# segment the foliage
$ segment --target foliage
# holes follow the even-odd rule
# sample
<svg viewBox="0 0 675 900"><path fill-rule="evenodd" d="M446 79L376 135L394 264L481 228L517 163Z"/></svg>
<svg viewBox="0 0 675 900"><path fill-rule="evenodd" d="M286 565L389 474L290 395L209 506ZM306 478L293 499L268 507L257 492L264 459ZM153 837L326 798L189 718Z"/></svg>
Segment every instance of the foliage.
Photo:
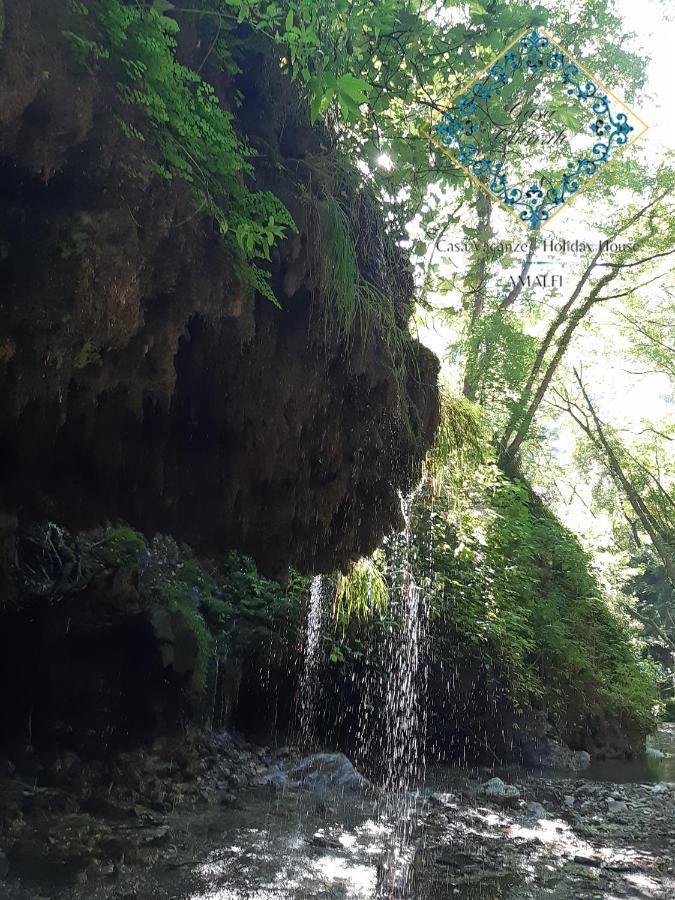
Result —
<svg viewBox="0 0 675 900"><path fill-rule="evenodd" d="M242 654L255 653L263 646L270 655L278 657L296 642L305 622L306 604L309 591L309 580L293 571L289 572L287 579L283 584L261 576L252 559L233 552L227 554L220 568L220 584L223 595L228 597L233 609L231 621L231 651Z"/></svg>
<svg viewBox="0 0 675 900"><path fill-rule="evenodd" d="M663 566L652 549L646 547L641 553L632 559L632 575L625 585L624 590L635 602L635 614L642 624L650 655L661 667L660 693L666 707L671 703L675 688L675 592Z"/></svg>
<svg viewBox="0 0 675 900"><path fill-rule="evenodd" d="M351 567L346 574L338 575L333 605L333 613L336 624L344 626L353 618L365 619L386 611L389 597L388 587L381 571L381 553L372 558L362 558Z"/></svg>
<svg viewBox="0 0 675 900"><path fill-rule="evenodd" d="M579 372L575 368L576 394L564 389L556 392L563 404L560 408L567 412L583 436L576 446L576 458L582 469L589 470L595 462L602 475L594 485L593 500L600 509L604 506L622 515L630 527L630 544L633 551L641 546L641 534L647 537L659 558L672 585L675 589L675 496L672 489L675 484L675 470L669 445L672 441L675 430L669 421L661 421L658 428L646 421L639 435L633 437L631 447L615 426L602 420Z"/></svg>
<svg viewBox="0 0 675 900"><path fill-rule="evenodd" d="M394 272L402 263L388 233L378 223L378 217L366 198L366 193L351 182L344 190L338 188L335 196L327 196L317 204L321 226L322 242L319 281L326 327L334 330L348 348L358 342L364 350L368 343L378 343L384 350L388 366L399 386L399 399L403 397L404 382L409 370L411 338L408 327L409 310L397 313L396 304L404 297L385 294L384 289L363 274L367 265L375 272Z"/></svg>
<svg viewBox="0 0 675 900"><path fill-rule="evenodd" d="M255 260L269 260L272 245L295 225L288 211L270 191L251 191L245 182L254 174L250 161L252 152L234 132L231 114L221 106L213 87L196 72L178 62L176 56L178 23L163 13L171 4L126 5L117 0L97 0L92 6L93 38L74 31L67 33L80 62L103 72L115 82L120 101L129 113L119 122L126 134L144 144L147 160L153 170L167 180L179 180L190 186L198 212L208 213L215 219L226 244L251 285L272 302L277 302L265 272Z"/></svg>
<svg viewBox="0 0 675 900"><path fill-rule="evenodd" d="M304 621L309 584L307 579L291 571L284 585L261 576L252 560L235 552L228 553L218 562L199 561L189 547L179 545L169 536L156 535L150 543L139 533L124 523L78 536L75 554L64 532L46 532L49 541L59 540L58 551L61 557L79 555L77 567L86 577L87 582L102 570L128 571L137 587L139 605L145 610L165 609L177 616L195 640L196 650L195 676L192 687L197 693L205 690L209 660L215 655L227 655L241 658L265 652L268 660L289 656L297 645ZM58 572L52 577L56 581L60 577Z"/></svg>
<svg viewBox="0 0 675 900"><path fill-rule="evenodd" d="M243 657L266 650L269 658L289 653L289 646L296 642L308 590L308 580L291 572L285 586L260 576L252 560L233 552L227 554L220 564L201 564L187 547L179 547L168 537L159 536L153 541L151 561L144 571L141 587L153 601L180 614L196 638L199 650L200 686L204 686L208 658L227 649L227 655Z"/></svg>
<svg viewBox="0 0 675 900"><path fill-rule="evenodd" d="M496 426L517 399L517 393L524 383L535 359L538 343L535 337L525 332L522 321L509 310L498 309L487 314L476 324L473 337L479 350L474 359L467 359L467 366L471 363L470 377L478 400L489 412Z"/></svg>
<svg viewBox="0 0 675 900"><path fill-rule="evenodd" d="M432 512L418 511L419 544L431 541L433 566L432 606L441 656L449 651L449 643L477 647L485 666L501 674L516 705L539 696L551 718L563 729L586 709L601 706L607 715L625 715L648 730L654 698L654 673L643 657L626 615L605 595L591 572L591 561L574 536L545 508L524 482L507 479L491 462L479 467L465 490L459 510L435 502Z"/></svg>
<svg viewBox="0 0 675 900"><path fill-rule="evenodd" d="M205 0L189 4L189 13L210 22L215 36L241 22L277 42L282 64L305 92L312 121L322 116L340 136L350 153L363 163L379 198L403 238L406 224L417 214L422 228L432 232L446 221L446 189L467 202L472 193L460 169L440 151L431 160L428 143L418 130L452 93L528 27L547 26L575 54L584 48L586 63L602 72L605 80L631 91L642 81L642 60L622 47L620 19L600 0L586 0L576 6L573 23L565 6L494 2L463 4L433 0L419 3L408 0L331 0L320 4L310 0ZM385 152L394 165L378 166L378 156ZM184 3L175 1L175 16L187 15Z"/></svg>
<svg viewBox="0 0 675 900"><path fill-rule="evenodd" d="M434 493L442 492L458 495L461 491L465 476L486 459L487 435L483 410L476 404L464 397L453 395L447 386L442 384L440 388L440 420L434 444L425 461L425 476L429 481Z"/></svg>
<svg viewBox="0 0 675 900"><path fill-rule="evenodd" d="M94 541L91 546L91 553L95 560L105 567L114 568L121 567L138 568L144 555L149 551L144 537L128 526L119 525L107 527L100 539Z"/></svg>
<svg viewBox="0 0 675 900"><path fill-rule="evenodd" d="M413 252L427 263L424 287L444 286L457 301L448 305L465 365L463 400L446 400L437 446L427 461L428 484L416 505L414 534L420 560L431 549L434 632L441 658L470 647L508 684L515 705L539 697L561 724L582 714L583 708L599 706L609 715L626 715L648 728L654 679L623 606L602 589L580 544L515 475L522 443L538 436L541 411L570 347L602 303L627 297L624 326L641 335L635 354L667 371L672 362L664 321L641 324L635 290L649 280L673 243L672 217L664 200L672 188L672 170L638 173L619 161L591 190L603 198L644 194L657 205L635 219L636 207L622 201L607 228L632 246L610 258L589 256L571 294L537 300L529 289L507 290L499 279L515 261L489 247L496 232L489 211L453 161L431 149L418 129L447 96L525 29L541 24L629 99L643 81L643 62L622 46L622 23L603 0L585 0L576 7L573 22L563 4L412 2L408 0L327 0L202 0L126 5L116 0L96 0L94 33L69 35L81 63L112 73L127 111L122 127L147 147L156 172L191 184L198 209L210 212L260 291L273 298L256 260L269 258L270 246L293 224L270 194L249 192L250 155L207 81L176 61L176 31L189 18L222 71L236 70L233 48L253 33L276 45L279 65L290 73L305 99L310 122L323 118L386 214L389 232L400 242L412 236ZM373 269L397 251L392 238L374 247L362 246L364 229L351 192L338 189L318 200L323 267L319 274L327 320L349 346L371 335L381 340L401 383L406 376L407 321L362 259L374 260ZM214 587L183 562L160 591L165 603L208 622L209 633L263 644L297 627L302 586L287 593L260 579L249 563L233 558ZM336 587L336 624L354 649L387 619L386 577L372 561L359 563ZM443 270L449 255L428 246L453 228L469 243L468 262L453 280ZM632 482L656 509L662 498L647 472L623 454ZM489 427L501 452L496 466L487 443Z"/></svg>
<svg viewBox="0 0 675 900"><path fill-rule="evenodd" d="M551 513L523 479L507 477L496 464L478 407L463 398L452 398L446 391L437 448L427 467L427 477L412 503L411 544L405 554L417 584L423 586L431 612L429 665L442 667L451 661L460 671L478 662L492 689L501 691L516 710L540 704L561 734L571 734L591 711L605 718L615 718L646 734L653 726L657 671L649 658L626 599L602 586L577 538ZM392 539L370 560L364 561L340 583L334 604L335 628L325 647L331 661L348 670L361 667L363 658L377 659L376 647L399 626L398 590L402 564L400 540ZM378 585L381 601L373 602L373 584Z"/></svg>

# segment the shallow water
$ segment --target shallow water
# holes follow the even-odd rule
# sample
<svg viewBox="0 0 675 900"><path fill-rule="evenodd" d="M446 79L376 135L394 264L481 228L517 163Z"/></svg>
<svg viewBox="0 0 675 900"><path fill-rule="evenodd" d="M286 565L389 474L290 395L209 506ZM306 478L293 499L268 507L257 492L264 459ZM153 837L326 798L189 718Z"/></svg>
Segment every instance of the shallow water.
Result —
<svg viewBox="0 0 675 900"><path fill-rule="evenodd" d="M666 723L647 739L647 753L642 759L614 759L593 761L588 769L579 772L560 770L553 773L557 779L574 781L611 782L619 784L653 784L661 782L675 782L675 723ZM484 779L496 775L507 781L511 778L526 780L550 777L552 773L549 769L527 768L518 765L457 768L439 765L429 769L426 786L441 791L453 772L460 771L479 779Z"/></svg>
<svg viewBox="0 0 675 900"><path fill-rule="evenodd" d="M675 723L669 723L660 727L657 733L648 739L648 753L643 759L633 760L600 760L593 762L591 766L581 777L597 781L610 781L618 783L644 783L675 782Z"/></svg>
<svg viewBox="0 0 675 900"><path fill-rule="evenodd" d="M523 874L550 869L553 885L563 878L545 849L549 841L566 843L571 835L569 827L553 821L535 823L513 813L508 827L500 815L467 798L458 800L456 817L452 812L436 825L428 803L430 790L456 791L461 799L464 772L435 766L430 772L425 791L401 806L412 819L403 829L390 804L367 797L316 797L306 792L285 791L273 796L257 789L242 797L243 809L215 812L213 822L201 823L210 837L219 832L218 847L199 865L182 868L179 860L161 876L168 896L196 900L400 900L440 900L447 897L463 900L496 900L535 896L524 887ZM642 784L672 779L674 757L649 756L643 761L596 762L582 777L587 780ZM649 744L663 753L675 752L675 726L666 726ZM511 776L521 783L541 781L544 773L510 769ZM557 783L580 779L579 773L556 773ZM534 840L534 844L514 852L519 840ZM571 893L551 893L544 896L576 897L574 886ZM401 843L400 834L409 836L409 843Z"/></svg>
<svg viewBox="0 0 675 900"><path fill-rule="evenodd" d="M358 782L351 792L329 787L307 789L261 785L241 791L232 805L212 803L190 809L177 808L165 818L171 836L157 861L144 869L129 869L122 882L103 879L72 889L72 872L37 871L33 862L12 867L24 886L11 892L11 900L33 900L37 897L64 900L118 900L124 896L144 900L446 900L524 900L593 898L630 900L675 897L675 876L671 878L675 793L666 789L653 792L648 783L673 779L673 757L651 757L639 762L598 763L585 773L545 773L515 768L500 773L505 780L520 787L522 799L518 805L503 807L486 801L479 784L492 774L484 770L471 777L466 770L432 767L423 790L409 792L404 803ZM675 752L675 725L665 727L649 744L663 753ZM618 796L627 811L615 817L607 798ZM575 794L574 812L566 811L563 801L566 795ZM526 803L539 807L542 814L528 811ZM118 823L120 829L143 825Z"/></svg>

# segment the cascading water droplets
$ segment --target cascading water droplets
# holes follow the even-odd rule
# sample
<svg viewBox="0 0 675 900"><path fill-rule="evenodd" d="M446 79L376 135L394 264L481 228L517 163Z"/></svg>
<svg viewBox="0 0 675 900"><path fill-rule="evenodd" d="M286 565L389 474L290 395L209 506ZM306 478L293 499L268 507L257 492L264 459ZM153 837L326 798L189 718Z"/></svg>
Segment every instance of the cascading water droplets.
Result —
<svg viewBox="0 0 675 900"><path fill-rule="evenodd" d="M424 779L427 723L426 707L427 664L425 647L428 613L427 593L416 579L413 534L413 507L420 487L407 496L401 496L401 509L404 522L404 530L391 541L389 551L391 562L389 577L391 588L390 606L392 618L385 654L387 676L384 686L384 784L386 792L385 817L395 824L394 833L395 842L389 849L382 867L378 897L406 897L415 850L417 788Z"/></svg>
<svg viewBox="0 0 675 900"><path fill-rule="evenodd" d="M397 538L393 554L394 568L390 578L396 590L392 602L401 622L394 625L396 632L390 642L390 665L386 707L386 732L387 736L385 786L395 794L403 794L424 777L426 722L426 706L424 699L426 684L426 665L424 649L428 611L426 594L416 580L414 569L412 530L412 510L417 491L406 497L401 496L401 507L405 528Z"/></svg>
<svg viewBox="0 0 675 900"><path fill-rule="evenodd" d="M315 739L315 722L320 656L320 649L323 619L323 608L322 603L324 591L323 575L316 575L311 581L305 643L304 665L301 683L301 701L300 736L303 746L311 746Z"/></svg>

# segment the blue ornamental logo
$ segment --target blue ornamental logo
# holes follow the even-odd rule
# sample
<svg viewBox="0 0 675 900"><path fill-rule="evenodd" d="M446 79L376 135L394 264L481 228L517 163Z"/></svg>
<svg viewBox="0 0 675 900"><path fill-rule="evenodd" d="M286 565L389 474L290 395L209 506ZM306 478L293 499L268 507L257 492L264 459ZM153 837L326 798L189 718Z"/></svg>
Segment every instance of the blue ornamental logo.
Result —
<svg viewBox="0 0 675 900"><path fill-rule="evenodd" d="M429 139L465 170L470 177L522 223L537 228L550 221L561 208L589 186L621 150L641 136L648 126L541 28L523 33L449 102L450 106L429 122L423 130Z"/></svg>

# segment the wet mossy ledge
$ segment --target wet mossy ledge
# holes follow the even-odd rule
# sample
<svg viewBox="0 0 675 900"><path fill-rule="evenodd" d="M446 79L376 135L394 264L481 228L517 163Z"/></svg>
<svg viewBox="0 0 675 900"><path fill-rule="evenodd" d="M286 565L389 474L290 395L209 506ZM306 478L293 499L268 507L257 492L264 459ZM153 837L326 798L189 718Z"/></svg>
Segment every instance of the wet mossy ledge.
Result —
<svg viewBox="0 0 675 900"><path fill-rule="evenodd" d="M148 540L124 523L74 534L53 523L42 523L4 537L5 591L0 617L0 692L6 716L1 745L10 752L30 747L40 751L60 746L95 754L109 747L137 746L159 734L172 734L192 723L203 727L242 726L256 734L269 736L275 727L287 728L293 717L297 677L301 667L301 636L306 615L308 579L290 571L283 584L261 577L252 560L232 551L215 562L198 561L191 549L162 534Z"/></svg>
<svg viewBox="0 0 675 900"><path fill-rule="evenodd" d="M325 129L309 126L309 117L264 39L237 27L228 59L205 50L204 24L196 17L165 29L146 60L145 20L122 4L6 0L0 74L0 432L2 475L0 505L7 522L55 521L79 531L119 517L147 535L170 534L204 554L235 549L253 557L264 572L331 570L372 551L400 516L398 493L413 484L438 422L437 360L409 335L414 286L407 262L391 238L363 180L338 153ZM188 168L156 106L161 100L176 127L197 128L202 157L218 168L202 179ZM137 66L163 66L174 92L166 97ZM209 124L220 127L222 157L212 159ZM197 114L180 106L188 88L201 92ZM123 20L111 23L109 12L122 9Z"/></svg>

